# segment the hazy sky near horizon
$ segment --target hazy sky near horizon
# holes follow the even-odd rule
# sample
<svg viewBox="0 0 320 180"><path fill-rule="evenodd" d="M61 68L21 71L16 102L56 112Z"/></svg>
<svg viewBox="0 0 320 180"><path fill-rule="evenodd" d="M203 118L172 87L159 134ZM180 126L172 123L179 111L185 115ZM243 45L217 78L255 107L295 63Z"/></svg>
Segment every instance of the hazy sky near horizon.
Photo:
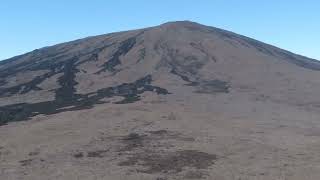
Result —
<svg viewBox="0 0 320 180"><path fill-rule="evenodd" d="M241 1L239 0L169 0L153 1L147 0L119 0L115 1L97 0L56 0L52 1L46 0L1 0L0 7L0 60L12 57L42 47L90 36L157 25L168 21L189 20L207 25L221 28L235 32L279 47L303 55L320 60L320 0L307 0L303 1L295 0L270 0L266 1L248 0Z"/></svg>

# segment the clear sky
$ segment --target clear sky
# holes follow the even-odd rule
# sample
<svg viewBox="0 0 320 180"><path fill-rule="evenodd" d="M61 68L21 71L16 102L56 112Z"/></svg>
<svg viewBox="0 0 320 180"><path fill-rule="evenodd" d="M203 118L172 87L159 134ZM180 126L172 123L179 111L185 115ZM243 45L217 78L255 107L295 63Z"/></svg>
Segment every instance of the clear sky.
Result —
<svg viewBox="0 0 320 180"><path fill-rule="evenodd" d="M254 0L160 0L156 1L146 0L1 0L0 5L0 60L1 60L39 48L88 36L103 34L112 32L157 25L168 21L185 20L195 21L207 25L222 28L266 42L291 51L300 54L320 60L320 0L268 0L264 1Z"/></svg>

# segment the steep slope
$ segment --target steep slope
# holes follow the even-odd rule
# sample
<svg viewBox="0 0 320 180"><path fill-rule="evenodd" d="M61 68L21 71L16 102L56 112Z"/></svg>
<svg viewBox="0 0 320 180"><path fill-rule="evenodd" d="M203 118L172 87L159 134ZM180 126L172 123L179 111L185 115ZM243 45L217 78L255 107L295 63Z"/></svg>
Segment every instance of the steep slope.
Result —
<svg viewBox="0 0 320 180"><path fill-rule="evenodd" d="M211 178L226 179L272 179L288 177L301 180L308 173L312 179L319 176L319 158L312 158L318 154L319 135L320 79L320 62L278 48L231 32L186 21L167 23L156 27L91 37L40 49L0 62L0 157L2 161L0 179L20 178L29 179L72 179L76 178L85 179L104 179L191 179ZM94 167L92 175L89 167ZM11 167L11 162L18 162ZM67 160L73 166L68 166ZM30 120L26 122L12 122Z"/></svg>
<svg viewBox="0 0 320 180"><path fill-rule="evenodd" d="M267 85L266 79L257 78L263 76L273 76L277 69L281 74L281 67L289 63L312 70L320 70L320 65L317 61L305 58L242 36L215 28L207 27L191 22L177 22L162 25L158 27L94 37L45 48L1 62L0 67L1 87L0 91L1 103L1 122L19 121L27 119L38 114L49 114L69 110L88 108L97 103L101 103L101 99L107 97L121 96L125 98L117 103L127 103L139 100L139 95L147 91L155 91L159 94L168 94L167 89L149 85L153 82L167 76L179 76L184 82L180 82L191 86L195 86L198 92L228 92L233 78L250 75L256 76L254 81L259 81ZM246 85L250 80L241 79L237 85ZM165 79L163 83L170 83L170 79ZM277 77L270 77L273 82ZM242 72L235 72L235 68Z"/></svg>

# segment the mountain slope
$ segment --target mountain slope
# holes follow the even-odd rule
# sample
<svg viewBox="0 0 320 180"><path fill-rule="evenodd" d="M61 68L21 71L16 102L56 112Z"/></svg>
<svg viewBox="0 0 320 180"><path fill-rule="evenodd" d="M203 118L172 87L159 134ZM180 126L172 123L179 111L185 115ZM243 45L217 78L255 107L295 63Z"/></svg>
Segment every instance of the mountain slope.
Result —
<svg viewBox="0 0 320 180"><path fill-rule="evenodd" d="M19 178L30 179L37 177L52 179L59 177L63 179L92 179L94 174L99 179L199 179L203 178L234 179L253 179L258 176L262 179L272 179L288 177L301 180L307 173L312 177L319 177L317 152L319 131L318 126L320 96L320 62L278 48L231 32L186 21L168 23L155 27L91 37L44 48L0 62L0 135L0 155L3 165L1 179ZM92 175L87 167L94 167ZM70 167L65 159L72 163ZM9 164L13 162L18 162L13 166ZM12 122L30 120L26 122Z"/></svg>
<svg viewBox="0 0 320 180"><path fill-rule="evenodd" d="M227 91L229 82L234 74L225 70L217 72L217 68L228 66L229 71L237 65L245 72L240 74L248 74L248 68L260 71L274 63L292 63L298 66L314 70L319 70L320 66L317 61L305 58L254 40L229 32L189 22L178 22L174 23L168 23L158 27L94 37L41 49L2 62L0 68L1 85L0 96L4 99L1 104L5 105L1 111L3 115L1 122L22 120L38 114L45 114L58 113L57 109L73 106L70 110L86 108L98 103L100 99L105 97L122 96L128 101L139 100L138 95L144 92L156 90L158 94L169 94L164 88L149 86L152 78L151 74L164 73L170 76L178 76L187 83L191 85L205 86L201 88L214 88L218 91ZM218 73L225 73L221 76L221 80L217 80ZM261 63L257 68L253 65L259 63L261 58ZM139 85L136 81L143 81ZM137 91L143 86L143 90ZM203 72L212 70L214 72ZM16 114L10 118L11 114Z"/></svg>

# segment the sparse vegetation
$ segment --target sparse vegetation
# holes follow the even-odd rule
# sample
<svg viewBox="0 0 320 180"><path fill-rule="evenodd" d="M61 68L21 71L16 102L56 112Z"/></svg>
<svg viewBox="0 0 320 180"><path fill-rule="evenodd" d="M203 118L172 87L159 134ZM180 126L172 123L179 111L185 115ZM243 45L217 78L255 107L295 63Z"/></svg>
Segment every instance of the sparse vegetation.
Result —
<svg viewBox="0 0 320 180"><path fill-rule="evenodd" d="M25 159L27 160L23 160L19 161L22 167L23 166L27 166L31 165L31 164L33 160L34 159Z"/></svg>
<svg viewBox="0 0 320 180"><path fill-rule="evenodd" d="M138 154L128 158L128 160L120 163L119 166L128 166L139 165L147 168L144 170L138 170L141 172L150 174L157 173L177 173L182 172L184 167L190 167L198 169L205 169L214 164L215 160L217 160L217 156L209 154L202 152L191 150L182 150L184 151L170 152L163 154L152 154L154 153L148 154L144 153Z"/></svg>
<svg viewBox="0 0 320 180"><path fill-rule="evenodd" d="M97 150L95 151L91 151L87 153L87 157L92 158L100 158L104 157L104 153L108 152L105 150Z"/></svg>
<svg viewBox="0 0 320 180"><path fill-rule="evenodd" d="M73 156L73 157L78 158L83 158L84 156L85 155L81 152L77 152L79 153L75 153Z"/></svg>

